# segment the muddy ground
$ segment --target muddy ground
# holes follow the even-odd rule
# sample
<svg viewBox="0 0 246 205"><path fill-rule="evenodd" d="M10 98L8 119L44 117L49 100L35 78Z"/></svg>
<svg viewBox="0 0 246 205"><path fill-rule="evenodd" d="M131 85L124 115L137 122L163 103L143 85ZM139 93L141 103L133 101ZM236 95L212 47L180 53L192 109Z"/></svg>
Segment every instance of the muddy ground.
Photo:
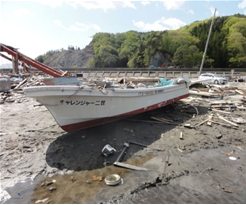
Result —
<svg viewBox="0 0 246 205"><path fill-rule="evenodd" d="M66 133L59 127L45 107L40 105L34 99L26 98L22 91L12 92L13 100L0 104L1 116L0 140L1 146L0 154L1 170L1 188L0 193L2 203L6 198L11 198L4 203L156 203L246 203L245 189L246 171L246 124L244 123L234 126L217 117L217 113L231 121L235 118L246 119L246 111L236 109L226 114L209 110L209 103L215 99L191 97L187 99L159 109L116 122L72 133ZM137 171L114 166L113 164L123 149L124 143L131 141L142 143L148 147L131 144L122 161L126 163L146 168L148 171ZM111 174L119 174L123 179L120 185L114 186L107 186L102 179ZM101 151L106 144L110 144L117 151L106 158ZM197 125L207 119L210 114L215 114L213 120L224 125L214 123L210 125L206 124ZM243 95L234 95L225 97L232 101L240 99ZM152 117L169 119L169 124L152 119ZM237 84L245 89L245 83ZM179 137L182 131L182 138Z"/></svg>

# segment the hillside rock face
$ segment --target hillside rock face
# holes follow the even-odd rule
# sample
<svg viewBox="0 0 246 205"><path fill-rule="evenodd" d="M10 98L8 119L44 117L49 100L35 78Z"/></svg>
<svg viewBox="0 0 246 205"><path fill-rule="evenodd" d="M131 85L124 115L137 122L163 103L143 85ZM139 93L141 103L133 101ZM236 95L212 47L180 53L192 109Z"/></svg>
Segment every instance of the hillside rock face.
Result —
<svg viewBox="0 0 246 205"><path fill-rule="evenodd" d="M159 51L157 51L150 59L150 65L155 65L153 66L159 67L164 63L170 64L171 62L171 56L169 54L165 53L164 54Z"/></svg>
<svg viewBox="0 0 246 205"><path fill-rule="evenodd" d="M53 68L86 68L88 63L90 59L94 57L93 45L89 45L84 48L85 49L79 50L65 50L59 53L52 54L48 59L43 62L44 64Z"/></svg>

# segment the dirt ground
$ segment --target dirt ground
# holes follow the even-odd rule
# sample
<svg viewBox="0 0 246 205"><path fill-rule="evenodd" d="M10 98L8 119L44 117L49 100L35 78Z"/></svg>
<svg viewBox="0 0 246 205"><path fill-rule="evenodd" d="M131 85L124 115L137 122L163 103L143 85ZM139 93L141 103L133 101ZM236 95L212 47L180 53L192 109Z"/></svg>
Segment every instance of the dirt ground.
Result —
<svg viewBox="0 0 246 205"><path fill-rule="evenodd" d="M0 196L1 202L10 203L246 203L245 191L246 171L246 122L234 126L218 117L217 113L231 122L235 119L246 119L246 112L242 110L227 111L229 114L209 110L209 103L218 99L194 97L190 97L174 104L120 121L72 133L66 133L59 127L45 107L40 105L34 99L26 98L23 92L12 92L12 100L0 104L1 118L0 140L1 184ZM124 143L132 141L147 145L145 147L130 143L122 162L149 169L146 171L137 171L114 166L113 164L123 149ZM104 178L111 174L119 174L123 180L119 186L107 186L104 182ZM107 157L102 154L102 148L108 143L117 151ZM206 123L198 125L214 113L213 122L210 126ZM225 97L232 102L243 97L237 94ZM168 123L161 122L153 119L152 117L169 119ZM236 83L240 88L246 91L245 83Z"/></svg>

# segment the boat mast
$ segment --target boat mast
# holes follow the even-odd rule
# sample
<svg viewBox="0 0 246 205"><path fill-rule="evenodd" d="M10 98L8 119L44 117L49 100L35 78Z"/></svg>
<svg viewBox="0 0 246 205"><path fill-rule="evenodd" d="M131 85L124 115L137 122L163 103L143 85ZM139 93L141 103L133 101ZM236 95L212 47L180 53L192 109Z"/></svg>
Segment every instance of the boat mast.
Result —
<svg viewBox="0 0 246 205"><path fill-rule="evenodd" d="M200 68L199 75L200 77L202 70L206 54L209 41L212 30L213 24L214 24L214 20L216 12L216 9L215 9L213 17L210 28L206 44L205 49L204 51L202 60Z"/></svg>

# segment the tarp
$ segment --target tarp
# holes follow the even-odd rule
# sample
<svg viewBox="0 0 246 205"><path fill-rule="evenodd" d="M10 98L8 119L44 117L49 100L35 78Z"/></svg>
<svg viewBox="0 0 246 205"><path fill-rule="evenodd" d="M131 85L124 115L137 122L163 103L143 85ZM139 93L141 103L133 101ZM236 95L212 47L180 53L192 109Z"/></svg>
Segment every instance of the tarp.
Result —
<svg viewBox="0 0 246 205"><path fill-rule="evenodd" d="M165 86L170 85L174 82L171 80L167 81L166 78L160 78L159 81L161 82L159 82L157 87Z"/></svg>

